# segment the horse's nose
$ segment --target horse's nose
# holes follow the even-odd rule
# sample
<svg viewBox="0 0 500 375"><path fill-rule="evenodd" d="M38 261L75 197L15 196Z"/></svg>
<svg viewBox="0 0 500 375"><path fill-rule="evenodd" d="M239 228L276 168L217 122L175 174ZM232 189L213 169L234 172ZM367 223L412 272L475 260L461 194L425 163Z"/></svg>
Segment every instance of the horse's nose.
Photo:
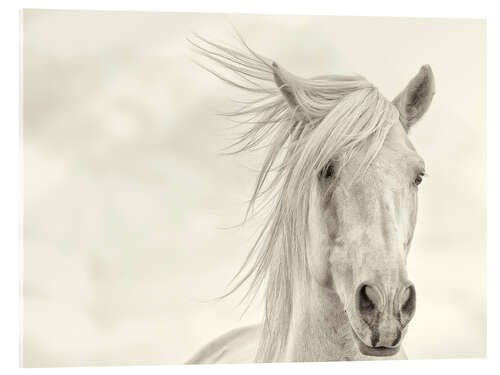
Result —
<svg viewBox="0 0 500 375"><path fill-rule="evenodd" d="M394 316L400 323L403 327L407 325L414 315L416 303L416 293L413 284L409 283L396 289L392 296L384 293L382 288L373 283L365 282L358 286L355 297L357 311L364 322L371 328L378 323L382 315L388 314Z"/></svg>

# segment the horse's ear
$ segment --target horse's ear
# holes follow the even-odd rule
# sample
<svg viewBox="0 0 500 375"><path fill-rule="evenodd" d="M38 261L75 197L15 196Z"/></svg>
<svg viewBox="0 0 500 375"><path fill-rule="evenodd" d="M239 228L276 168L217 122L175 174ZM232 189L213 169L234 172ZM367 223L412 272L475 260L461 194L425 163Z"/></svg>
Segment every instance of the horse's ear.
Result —
<svg viewBox="0 0 500 375"><path fill-rule="evenodd" d="M435 92L434 77L430 65L423 65L417 75L411 80L407 86L393 101L393 103L397 108L399 110L401 123L407 130L422 117L429 107Z"/></svg>
<svg viewBox="0 0 500 375"><path fill-rule="evenodd" d="M294 117L298 120L302 120L306 118L305 114L298 101L294 92L293 88L293 84L287 75L287 73L280 68L277 63L273 62L272 67L274 80L290 108L293 112Z"/></svg>

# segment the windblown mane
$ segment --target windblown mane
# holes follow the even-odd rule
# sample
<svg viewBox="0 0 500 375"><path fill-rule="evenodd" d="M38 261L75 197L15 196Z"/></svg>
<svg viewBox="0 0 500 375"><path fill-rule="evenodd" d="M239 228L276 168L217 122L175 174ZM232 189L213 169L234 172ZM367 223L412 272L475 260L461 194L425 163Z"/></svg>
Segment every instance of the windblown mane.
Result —
<svg viewBox="0 0 500 375"><path fill-rule="evenodd" d="M243 49L238 50L217 44L198 36L197 41L192 43L200 54L224 68L232 77L226 76L211 68L200 65L224 81L251 94L253 99L229 115L242 118L241 125L245 130L234 145L234 153L256 150L265 146L268 151L257 178L254 190L248 206L247 216L263 206L270 205L270 209L257 239L236 276L236 284L229 294L248 282L249 287L245 297L254 296L266 280L265 299L265 314L262 334L256 358L258 362L270 362L279 358L286 346L292 311L292 303L295 285L309 278L305 248L308 228L307 222L311 189L314 181L324 166L334 159L337 171L341 169L354 155L362 150L364 157L358 174L362 174L379 151L388 132L399 116L397 109L379 93L375 87L361 76L324 75L307 79L296 76L279 67L285 82L278 87L275 80L276 63L252 51L241 38ZM298 103L294 109L280 91L285 86L292 92Z"/></svg>

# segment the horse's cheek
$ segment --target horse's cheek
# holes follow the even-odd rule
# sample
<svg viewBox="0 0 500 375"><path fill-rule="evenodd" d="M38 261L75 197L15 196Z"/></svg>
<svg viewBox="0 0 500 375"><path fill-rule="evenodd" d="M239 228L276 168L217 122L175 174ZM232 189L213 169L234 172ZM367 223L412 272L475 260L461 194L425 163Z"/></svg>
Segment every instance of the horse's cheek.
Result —
<svg viewBox="0 0 500 375"><path fill-rule="evenodd" d="M311 248L309 252L308 257L310 261L311 272L317 283L323 286L328 287L332 287L332 278L330 266L329 261L329 248L327 238L322 238L324 239L318 241L318 246Z"/></svg>
<svg viewBox="0 0 500 375"><path fill-rule="evenodd" d="M338 247L334 247L331 252L329 258L330 262L330 267L333 280L336 289L338 293L346 298L350 294L348 290L352 288L353 282L353 271L351 262L350 262L344 249Z"/></svg>

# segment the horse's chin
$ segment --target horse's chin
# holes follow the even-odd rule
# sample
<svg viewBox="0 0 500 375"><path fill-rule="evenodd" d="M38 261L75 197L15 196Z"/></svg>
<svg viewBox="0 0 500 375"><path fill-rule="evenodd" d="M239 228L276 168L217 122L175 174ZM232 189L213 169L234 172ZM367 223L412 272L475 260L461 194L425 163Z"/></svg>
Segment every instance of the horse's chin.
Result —
<svg viewBox="0 0 500 375"><path fill-rule="evenodd" d="M354 329L352 329L352 333L356 343L359 349L362 354L367 356L382 357L395 356L399 351L401 346L391 347L383 347L385 346L378 347L374 347L366 345L359 337L356 333Z"/></svg>

